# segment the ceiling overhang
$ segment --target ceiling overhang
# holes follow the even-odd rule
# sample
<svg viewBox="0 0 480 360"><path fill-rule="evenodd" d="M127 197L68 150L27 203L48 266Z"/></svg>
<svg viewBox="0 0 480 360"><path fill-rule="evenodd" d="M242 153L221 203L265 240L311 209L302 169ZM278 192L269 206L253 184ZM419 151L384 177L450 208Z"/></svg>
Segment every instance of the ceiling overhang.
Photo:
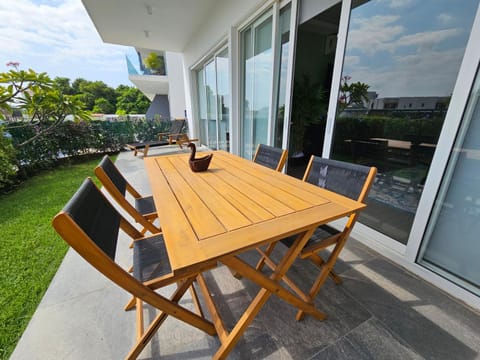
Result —
<svg viewBox="0 0 480 360"><path fill-rule="evenodd" d="M176 52L183 52L185 48L193 37L199 30L203 23L207 21L212 8L218 0L142 0L82 0L84 5L98 32L104 42L128 46L140 47L149 49Z"/></svg>
<svg viewBox="0 0 480 360"><path fill-rule="evenodd" d="M167 76L149 75L129 75L129 80L144 94L152 101L156 94L163 95L168 95L169 91L169 82Z"/></svg>

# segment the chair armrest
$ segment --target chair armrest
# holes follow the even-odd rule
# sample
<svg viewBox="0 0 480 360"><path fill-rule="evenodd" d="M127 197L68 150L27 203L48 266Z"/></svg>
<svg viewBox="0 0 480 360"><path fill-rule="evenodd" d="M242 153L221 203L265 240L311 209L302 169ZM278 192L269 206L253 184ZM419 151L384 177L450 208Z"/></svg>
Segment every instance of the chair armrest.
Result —
<svg viewBox="0 0 480 360"><path fill-rule="evenodd" d="M171 134L167 132L163 132L165 133L158 133L157 135L159 140L161 140L167 136Z"/></svg>

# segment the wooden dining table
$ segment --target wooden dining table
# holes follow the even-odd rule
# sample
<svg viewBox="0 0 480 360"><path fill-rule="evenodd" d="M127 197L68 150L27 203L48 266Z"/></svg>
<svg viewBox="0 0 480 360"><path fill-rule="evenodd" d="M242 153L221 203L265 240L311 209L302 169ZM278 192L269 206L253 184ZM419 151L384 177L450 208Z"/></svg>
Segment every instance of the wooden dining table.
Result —
<svg viewBox="0 0 480 360"><path fill-rule="evenodd" d="M188 162L189 154L149 157L144 160L160 222L168 255L173 273L180 276L206 271L220 264L226 265L233 272L258 284L261 289L231 331L226 328L211 296L204 278L200 274L197 280L212 318L221 344L214 358L221 359L227 356L268 299L273 294L315 318L323 321L325 314L314 307L312 303L300 298L282 286L281 281L299 253L312 234L316 227L363 209L365 205L319 187L262 166L224 151L215 151L209 169L204 172L191 172ZM245 252L282 239L296 234L295 243L288 250L273 273L267 276L242 260L238 255Z"/></svg>

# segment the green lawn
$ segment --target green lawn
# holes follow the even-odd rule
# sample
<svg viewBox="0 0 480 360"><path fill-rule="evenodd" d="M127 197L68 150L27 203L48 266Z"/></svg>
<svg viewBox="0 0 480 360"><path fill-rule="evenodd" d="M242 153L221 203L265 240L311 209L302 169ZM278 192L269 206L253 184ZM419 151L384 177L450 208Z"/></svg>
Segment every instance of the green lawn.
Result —
<svg viewBox="0 0 480 360"><path fill-rule="evenodd" d="M62 166L56 169L44 172L30 179L21 185L15 192L0 197L0 344L0 359L8 359L15 346L39 303L67 250L67 246L54 231L51 225L52 218L66 203L87 176L94 177L93 170L101 159L100 157L82 163Z"/></svg>

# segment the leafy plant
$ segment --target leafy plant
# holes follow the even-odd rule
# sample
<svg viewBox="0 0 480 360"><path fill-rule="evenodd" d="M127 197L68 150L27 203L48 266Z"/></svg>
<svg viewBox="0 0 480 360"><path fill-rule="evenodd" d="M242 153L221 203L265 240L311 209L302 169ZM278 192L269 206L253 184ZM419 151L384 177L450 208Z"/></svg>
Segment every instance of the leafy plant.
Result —
<svg viewBox="0 0 480 360"><path fill-rule="evenodd" d="M151 52L144 60L145 67L154 71L160 72L164 72L164 59L156 53L155 52Z"/></svg>

